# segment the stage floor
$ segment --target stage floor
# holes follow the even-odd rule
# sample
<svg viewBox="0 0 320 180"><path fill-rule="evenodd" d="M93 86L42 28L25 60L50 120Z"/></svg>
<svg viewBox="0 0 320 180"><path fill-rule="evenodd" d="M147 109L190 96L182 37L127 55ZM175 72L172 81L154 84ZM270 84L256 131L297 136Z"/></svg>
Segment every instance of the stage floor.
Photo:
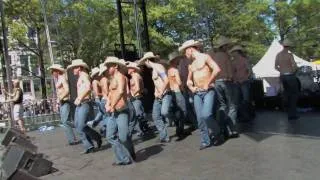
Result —
<svg viewBox="0 0 320 180"><path fill-rule="evenodd" d="M112 150L105 141L103 150L87 155L79 155L82 150L82 145L72 146L67 146L62 128L60 128L42 133L38 132L31 132L28 134L34 138L34 142L39 148L39 152L44 153L48 158L54 162L54 167L60 170L52 174L42 177L42 179L51 180L96 180L117 179L121 180L132 179L150 179L155 180L188 179L219 179L230 180L234 179L241 180L271 180L275 179L288 180L311 180L318 179L320 174L319 168L320 166L320 112L310 112L302 114L300 120L293 122L288 122L286 116L283 112L275 111L261 111L257 113L256 120L251 123L242 124L242 133L240 138L228 140L225 144L200 151L199 148L199 132L195 131L192 135L181 141L176 142L174 136L170 144L160 144L156 136L145 141L141 141L135 138L135 147L137 154L137 162L129 166L123 167L112 167L113 159L114 161ZM170 128L170 135L174 135L174 128Z"/></svg>

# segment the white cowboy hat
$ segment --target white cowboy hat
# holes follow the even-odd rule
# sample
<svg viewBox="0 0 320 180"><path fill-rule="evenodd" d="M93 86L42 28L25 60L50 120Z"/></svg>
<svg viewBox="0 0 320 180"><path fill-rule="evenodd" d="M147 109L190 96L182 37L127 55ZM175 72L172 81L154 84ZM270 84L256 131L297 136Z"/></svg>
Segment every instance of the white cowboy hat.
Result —
<svg viewBox="0 0 320 180"><path fill-rule="evenodd" d="M80 67L78 66L85 68L89 70L89 68L87 64L81 59L74 59L76 60L72 60L72 63L66 68L68 69L76 67Z"/></svg>
<svg viewBox="0 0 320 180"><path fill-rule="evenodd" d="M99 76L103 75L103 74L108 68L103 64L105 63L103 63L99 65Z"/></svg>
<svg viewBox="0 0 320 180"><path fill-rule="evenodd" d="M131 62L127 61L126 64L127 68L132 68L138 70L136 71L141 71L140 67L138 67L138 64L134 62Z"/></svg>
<svg viewBox="0 0 320 180"><path fill-rule="evenodd" d="M49 70L57 70L61 72L65 72L65 69L59 64L55 64L51 65L48 69Z"/></svg>
<svg viewBox="0 0 320 180"><path fill-rule="evenodd" d="M232 42L230 39L224 36L220 36L218 40L217 39L216 47L219 48L222 46L229 44L233 43Z"/></svg>
<svg viewBox="0 0 320 180"><path fill-rule="evenodd" d="M139 65L142 65L146 60L150 59L154 59L158 61L159 60L159 56L156 55L155 56L153 52L148 52L144 54L144 55L138 62Z"/></svg>
<svg viewBox="0 0 320 180"><path fill-rule="evenodd" d="M171 53L168 55L169 62L168 60L168 64L169 63L172 61L177 59L183 57L180 53L179 55L179 52L175 51Z"/></svg>
<svg viewBox="0 0 320 180"><path fill-rule="evenodd" d="M189 40L185 42L181 45L182 46L178 48L179 52L182 52L186 49L190 47L200 47L202 46L201 42L193 40Z"/></svg>
<svg viewBox="0 0 320 180"><path fill-rule="evenodd" d="M293 42L288 39L285 39L282 43L283 46L292 47L294 46Z"/></svg>
<svg viewBox="0 0 320 180"><path fill-rule="evenodd" d="M234 51L244 51L243 47L239 45L237 45L233 47L232 48L229 52L232 53Z"/></svg>
<svg viewBox="0 0 320 180"><path fill-rule="evenodd" d="M119 65L119 68L125 71L127 70L126 64L124 59L118 59L117 57L109 56L111 57L107 57L104 63L105 67L106 66L109 64L115 64Z"/></svg>
<svg viewBox="0 0 320 180"><path fill-rule="evenodd" d="M98 67L96 67L92 69L91 72L90 77L93 78L94 76L99 74L100 70Z"/></svg>

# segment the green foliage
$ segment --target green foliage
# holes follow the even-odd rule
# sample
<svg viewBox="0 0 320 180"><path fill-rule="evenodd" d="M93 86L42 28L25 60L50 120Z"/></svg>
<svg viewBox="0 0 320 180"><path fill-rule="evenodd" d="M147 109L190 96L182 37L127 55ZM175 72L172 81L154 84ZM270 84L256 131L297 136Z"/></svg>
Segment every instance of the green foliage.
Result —
<svg viewBox="0 0 320 180"><path fill-rule="evenodd" d="M318 13L320 6L320 0L273 0L260 0L256 1L246 0L147 0L147 7L148 21L151 49L165 58L167 54L176 49L179 44L189 39L198 39L203 40L206 50L215 44L215 39L221 35L229 37L235 42L244 46L254 63L260 59L274 38L283 39L287 37L293 40L297 45L295 52L300 56L307 59L311 57L320 57L319 41L320 31L319 25L320 13ZM58 43L54 46L55 56L63 60L64 64L68 64L73 58L82 58L91 66L95 66L100 62L104 60L105 56L113 54L115 44L119 44L119 29L115 1L107 0L86 0L78 1L72 0L66 1L54 0L56 1L47 0L46 7L51 38ZM6 3L10 28L10 37L26 44L30 41L24 35L30 27L44 29L39 0L12 0ZM136 37L133 5L123 3L123 18L125 42L137 45ZM141 11L139 17L139 24L141 28L141 35L143 30ZM46 51L44 40L40 47ZM17 21L15 17L20 17Z"/></svg>

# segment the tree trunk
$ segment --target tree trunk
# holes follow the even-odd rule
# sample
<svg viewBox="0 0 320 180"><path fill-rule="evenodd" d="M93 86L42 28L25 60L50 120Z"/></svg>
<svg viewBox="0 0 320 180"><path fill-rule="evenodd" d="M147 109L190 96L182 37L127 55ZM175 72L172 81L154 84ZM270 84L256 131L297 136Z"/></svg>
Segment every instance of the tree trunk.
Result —
<svg viewBox="0 0 320 180"><path fill-rule="evenodd" d="M47 98L46 85L45 76L44 59L43 50L41 46L41 29L39 28L37 28L38 48L39 50L38 63L40 70L40 81L41 85L42 99L46 99Z"/></svg>

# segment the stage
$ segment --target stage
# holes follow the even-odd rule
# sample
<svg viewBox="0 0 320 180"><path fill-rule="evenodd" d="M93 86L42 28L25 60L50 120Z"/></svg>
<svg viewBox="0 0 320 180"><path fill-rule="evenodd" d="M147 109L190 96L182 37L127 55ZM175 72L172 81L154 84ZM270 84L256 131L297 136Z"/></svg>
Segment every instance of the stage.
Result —
<svg viewBox="0 0 320 180"><path fill-rule="evenodd" d="M37 131L29 133L35 144L39 147L39 151L45 154L49 160L54 161L54 167L59 170L52 174L42 177L42 179L51 180L69 180L92 179L96 180L115 179L123 180L128 179L150 179L155 180L159 179L163 180L174 179L235 179L242 180L257 179L261 180L277 179L288 180L299 179L310 180L317 179L319 175L320 158L319 154L320 150L320 112L310 112L302 114L300 120L293 122L288 122L285 113L278 111L259 111L255 121L246 124L242 124L242 133L240 138L229 140L221 146L199 151L199 132L195 131L192 135L179 142L175 141L176 137L173 137L171 143L163 145L158 142L158 138L151 137L143 142L135 138L135 147L137 154L137 161L132 165L124 167L112 167L113 159L112 148L105 142L102 150L89 155L79 155L82 150L82 145L72 146L67 146L63 132L61 128L41 133ZM174 128L170 128L170 134L174 136Z"/></svg>

